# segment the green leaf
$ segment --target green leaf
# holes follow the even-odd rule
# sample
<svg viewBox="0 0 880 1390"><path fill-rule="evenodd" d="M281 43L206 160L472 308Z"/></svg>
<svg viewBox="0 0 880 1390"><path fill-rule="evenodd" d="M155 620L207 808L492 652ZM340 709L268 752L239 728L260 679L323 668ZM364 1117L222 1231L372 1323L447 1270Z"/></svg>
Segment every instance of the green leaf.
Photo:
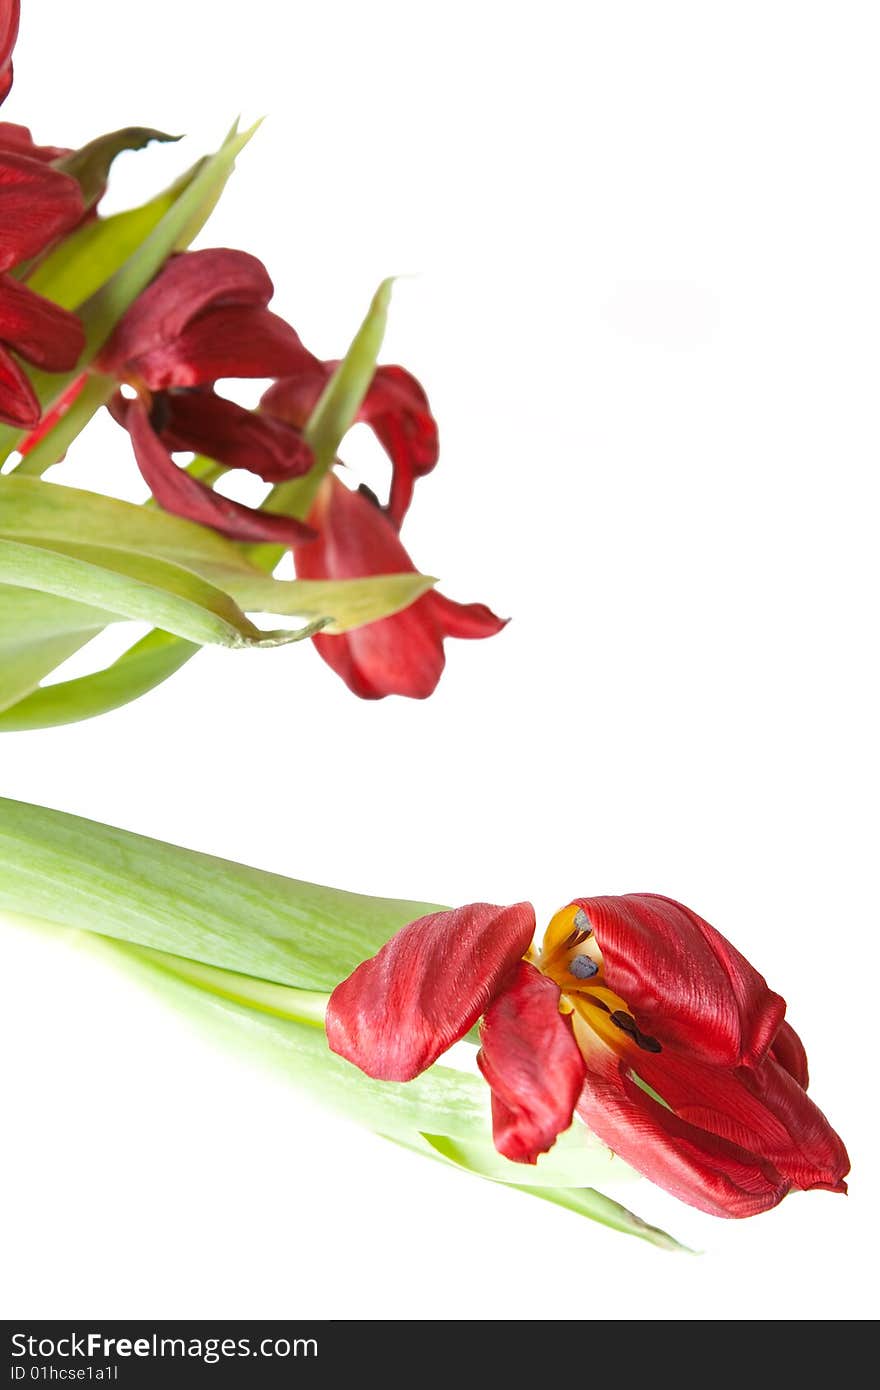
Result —
<svg viewBox="0 0 880 1390"><path fill-rule="evenodd" d="M67 375L33 372L32 381L44 409L56 401L98 353L124 312L156 275L171 253L186 247L201 229L214 207L231 172L237 157L254 133L256 126L245 132L233 130L219 151L201 164L191 180L178 184L175 200L123 264L78 308L86 334L86 348L76 368ZM38 475L62 457L67 444L56 425L17 466L23 474ZM25 436L26 432L15 432L4 426L0 431L0 458L5 458ZM103 396L94 402L94 410L111 396L116 384L108 378L100 378L105 384Z"/></svg>
<svg viewBox="0 0 880 1390"><path fill-rule="evenodd" d="M79 228L51 251L28 277L28 284L34 291L67 309L74 309L85 302L124 265L171 209L181 194L192 182L201 165L201 161L170 187L143 205L111 216L90 221Z"/></svg>
<svg viewBox="0 0 880 1390"><path fill-rule="evenodd" d="M82 645L82 639L72 638L72 647L65 647L61 638L57 650L48 642L38 651L43 664L35 663L31 670L36 678L12 688L14 696L5 699L7 668L0 669L0 732L22 731L68 724L106 713L126 704L159 685L181 668L201 647L160 630L153 630L107 667L96 672L41 688L33 688L52 670Z"/></svg>
<svg viewBox="0 0 880 1390"><path fill-rule="evenodd" d="M407 922L436 909L436 905L369 897L298 881L204 855L54 811L0 798L0 908L147 946L160 951L300 989L328 991Z"/></svg>
<svg viewBox="0 0 880 1390"><path fill-rule="evenodd" d="M261 632L246 617L229 596L191 571L166 560L103 547L54 542L40 545L0 539L0 583L70 598L132 620L148 622L194 642L218 644L231 647L276 645L306 633Z"/></svg>
<svg viewBox="0 0 880 1390"><path fill-rule="evenodd" d="M374 296L367 313L347 352L323 391L304 430L304 437L313 449L315 461L309 473L299 479L277 485L263 504L267 511L293 516L305 521L324 476L333 464L341 441L353 424L372 381L385 332L394 277L383 280ZM273 568L283 552L276 546L258 547L254 554L262 556L265 568Z"/></svg>
<svg viewBox="0 0 880 1390"><path fill-rule="evenodd" d="M100 631L112 617L105 612L47 594L0 585L0 712L29 695L50 670L65 660Z"/></svg>
<svg viewBox="0 0 880 1390"><path fill-rule="evenodd" d="M55 168L76 178L80 185L87 209L93 206L103 194L110 168L117 155L128 150L140 150L153 141L176 142L181 138L154 129L133 126L99 136L78 150L55 161Z"/></svg>

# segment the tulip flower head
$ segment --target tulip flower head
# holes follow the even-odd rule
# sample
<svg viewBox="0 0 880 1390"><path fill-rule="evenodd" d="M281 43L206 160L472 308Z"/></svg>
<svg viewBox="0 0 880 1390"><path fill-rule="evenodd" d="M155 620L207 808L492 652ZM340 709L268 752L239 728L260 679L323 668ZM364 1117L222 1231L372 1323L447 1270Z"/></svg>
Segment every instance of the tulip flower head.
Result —
<svg viewBox="0 0 880 1390"><path fill-rule="evenodd" d="M808 1095L804 1046L785 1018L785 1002L724 937L686 906L654 894L576 899L552 918L539 949L532 946L536 915L528 902L504 908L482 903L428 915L408 925L334 990L327 1014L328 1045L373 1078L408 1082L481 1021L478 1065L491 1090L493 1135L498 1151L515 1162L534 1163L578 1117L615 1153L673 1195L712 1215L743 1218L774 1207L792 1189L824 1188L843 1193L849 1162L842 1142Z"/></svg>
<svg viewBox="0 0 880 1390"><path fill-rule="evenodd" d="M46 165L43 153L36 154L28 132L22 127L4 124L0 138L0 421L24 428L34 427L40 419L40 406L32 385L17 358L49 372L66 371L74 366L84 346L83 330L77 317L33 292L8 272L42 252L56 239L73 228L83 215L83 198L76 180ZM7 95L12 79L12 51L18 31L19 4L0 3L0 102Z"/></svg>
<svg viewBox="0 0 880 1390"><path fill-rule="evenodd" d="M161 506L241 541L295 543L311 536L311 531L294 518L261 512L225 498L179 468L171 456L176 450L203 453L229 468L244 468L270 483L302 476L311 467L312 456L298 429L266 415L254 413L219 395L213 387L218 379L275 377L294 370L308 355L294 329L267 308L274 285L260 260L241 251L218 249L186 253L173 258L122 319L97 361L97 369L135 388L134 400L117 395L112 404L113 415L128 431L141 473Z"/></svg>

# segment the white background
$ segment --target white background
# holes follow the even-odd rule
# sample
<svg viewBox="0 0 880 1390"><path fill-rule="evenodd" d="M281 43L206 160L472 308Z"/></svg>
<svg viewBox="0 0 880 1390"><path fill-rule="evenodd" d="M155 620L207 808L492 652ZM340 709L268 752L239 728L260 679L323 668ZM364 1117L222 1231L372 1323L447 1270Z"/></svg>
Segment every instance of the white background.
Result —
<svg viewBox="0 0 880 1390"><path fill-rule="evenodd" d="M701 1259L669 1256L541 1203L421 1161L304 1104L294 1089L219 1052L111 967L18 929L2 933L4 1308L5 1315L848 1319L870 1315L876 1211L876 681L875 477L878 429L877 10L872 4L396 3L152 0L148 13L107 0L26 0L15 91L4 112L53 142L76 145L101 130L137 121L195 133L192 146L120 159L113 206L143 197L221 135L237 111L271 116L246 154L203 243L242 246L264 257L277 285L276 306L319 354L343 350L379 278L401 271L384 360L402 360L424 379L442 427L442 464L420 488L404 535L415 558L454 598L484 600L515 620L492 642L451 645L445 680L430 702L358 703L308 648L203 655L157 693L96 723L2 739L0 791L276 870L366 891L447 901L533 899L541 921L574 895L651 889L684 899L734 939L783 993L812 1053L813 1093L850 1144L851 1196L799 1195L748 1223L711 1221L643 1183L628 1190L632 1205L706 1252ZM101 421L58 476L140 497L124 435ZM353 433L346 454L373 483L385 478L373 447Z"/></svg>

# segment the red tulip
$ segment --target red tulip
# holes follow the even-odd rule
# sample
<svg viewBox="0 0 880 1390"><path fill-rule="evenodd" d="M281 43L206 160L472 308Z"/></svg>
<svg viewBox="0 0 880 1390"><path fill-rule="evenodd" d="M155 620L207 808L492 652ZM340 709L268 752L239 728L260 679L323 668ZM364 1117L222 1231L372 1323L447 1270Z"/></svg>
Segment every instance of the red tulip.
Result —
<svg viewBox="0 0 880 1390"><path fill-rule="evenodd" d="M228 467L246 469L271 482L298 477L309 470L313 459L298 430L279 420L256 414L216 394L212 384L224 377L259 378L293 372L307 354L294 330L267 308L274 289L262 262L243 252L223 249L192 252L174 257L123 318L97 361L97 369L137 388L138 401L116 397L111 410L129 431L140 470L161 506L240 540L296 543L313 534L301 522L231 502L177 467L171 453L182 450L204 453Z"/></svg>
<svg viewBox="0 0 880 1390"><path fill-rule="evenodd" d="M71 229L82 215L83 201L77 181L25 155L8 152L0 154L0 420L21 427L33 427L40 419L40 407L30 381L12 353L47 371L61 371L73 368L83 348L83 329L75 316L44 299L5 272L35 256L60 235Z"/></svg>
<svg viewBox="0 0 880 1390"><path fill-rule="evenodd" d="M45 164L51 164L72 152L66 148L36 144L29 129L22 125L9 122L0 122L0 154L7 152L21 154Z"/></svg>
<svg viewBox="0 0 880 1390"><path fill-rule="evenodd" d="M505 624L483 604L458 604L431 590L402 612L339 636L319 634L312 639L324 660L339 674L353 692L363 698L374 699L393 694L425 699L434 691L445 665L443 642L446 637L479 638L495 635ZM298 577L306 579L343 579L416 571L391 522L368 496L348 490L332 473L325 481L308 521L318 537L296 548L294 558Z"/></svg>
<svg viewBox="0 0 880 1390"><path fill-rule="evenodd" d="M657 894L577 899L552 919L539 952L530 947L536 919L530 903L504 908L481 904L428 915L408 925L334 990L325 1024L330 1047L376 1079L410 1081L482 1019L478 1064L491 1089L495 1147L513 1161L533 1163L579 1115L600 1139L632 1166L682 1200L714 1216L745 1217L774 1207L791 1189L845 1191L849 1162L842 1142L807 1094L806 1058L801 1042L784 1018L785 1003L729 942L689 909Z"/></svg>
<svg viewBox="0 0 880 1390"><path fill-rule="evenodd" d="M431 413L426 394L417 380L399 365L378 366L356 418L371 427L390 458L393 472L387 513L398 530L410 504L416 479L430 472L437 463L439 448L437 425ZM300 428L304 426L338 363L311 358L304 361L298 373L277 382L265 393L261 404L265 411Z"/></svg>

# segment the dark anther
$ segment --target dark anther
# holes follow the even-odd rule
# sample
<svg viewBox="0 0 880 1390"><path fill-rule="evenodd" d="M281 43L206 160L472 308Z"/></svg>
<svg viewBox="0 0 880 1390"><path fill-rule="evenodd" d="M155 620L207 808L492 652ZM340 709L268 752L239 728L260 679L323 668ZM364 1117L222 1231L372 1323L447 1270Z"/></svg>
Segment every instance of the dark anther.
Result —
<svg viewBox="0 0 880 1390"><path fill-rule="evenodd" d="M382 506L376 493L364 483L360 483L357 492L378 509L382 511Z"/></svg>
<svg viewBox="0 0 880 1390"><path fill-rule="evenodd" d="M619 1028L630 1036L640 1049L653 1053L658 1053L662 1051L662 1046L657 1039L642 1033L638 1028L633 1018L625 1012L619 1010L611 1013L611 1020Z"/></svg>
<svg viewBox="0 0 880 1390"><path fill-rule="evenodd" d="M638 1030L634 1020L630 1015L622 1011L618 1010L611 1013L611 1020L618 1028L635 1038Z"/></svg>
<svg viewBox="0 0 880 1390"><path fill-rule="evenodd" d="M165 393L158 393L153 396L150 411L150 423L154 431L160 434L167 426L171 417L171 405Z"/></svg>
<svg viewBox="0 0 880 1390"><path fill-rule="evenodd" d="M574 929L564 940L561 947L562 950L568 950L576 944L582 939L581 933Z"/></svg>
<svg viewBox="0 0 880 1390"><path fill-rule="evenodd" d="M583 980L589 979L593 977L598 973L599 967L588 955L584 954L573 957L569 964L569 972L578 979Z"/></svg>
<svg viewBox="0 0 880 1390"><path fill-rule="evenodd" d="M589 936L592 932L592 926L586 913L583 908L579 908L574 919L574 926L584 937Z"/></svg>

